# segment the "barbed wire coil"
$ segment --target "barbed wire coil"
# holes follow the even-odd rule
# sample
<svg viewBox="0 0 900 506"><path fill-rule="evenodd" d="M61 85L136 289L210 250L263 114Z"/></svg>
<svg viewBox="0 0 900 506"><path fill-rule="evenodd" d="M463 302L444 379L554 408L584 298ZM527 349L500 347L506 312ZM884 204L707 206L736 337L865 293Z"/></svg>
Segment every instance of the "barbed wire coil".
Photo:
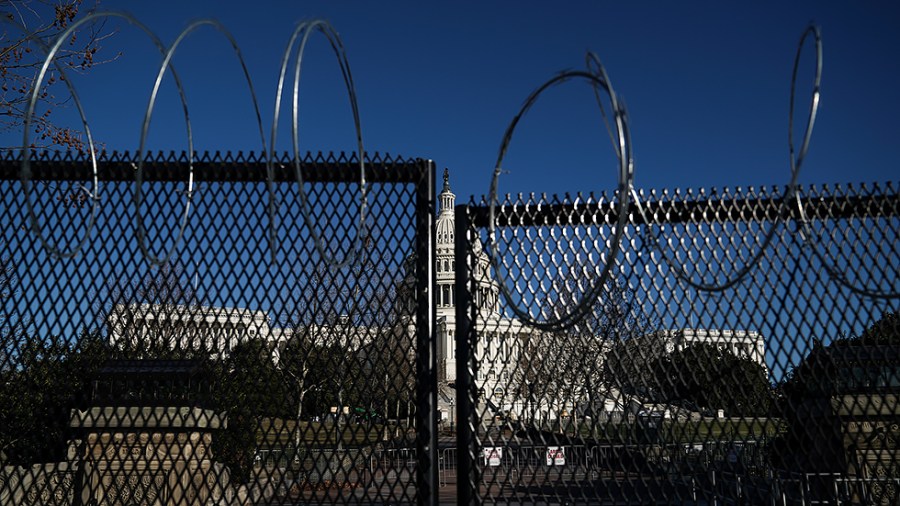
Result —
<svg viewBox="0 0 900 506"><path fill-rule="evenodd" d="M289 62L295 45L299 38L299 44L295 58L292 100L292 137L294 170L301 204L301 213L313 239L317 252L331 269L342 269L356 262L362 253L367 235L366 223L367 205L367 187L365 173L365 161L362 132L357 97L348 59L342 40L331 24L323 20L314 20L301 23L292 33L282 58L280 73L276 91L275 106L271 136L272 152L267 161L270 199L270 242L273 246L272 251L273 259L275 254L274 192L272 180L274 176L274 146L276 145L278 120L281 108L281 101ZM329 255L311 214L308 197L304 188L304 181L299 139L299 87L304 53L310 37L316 31L322 33L326 38L337 59L351 107L355 131L360 173L360 207L357 235L349 252L340 260Z"/></svg>
<svg viewBox="0 0 900 506"><path fill-rule="evenodd" d="M791 84L791 94L789 114L789 137L791 178L788 183L785 197L782 201L780 217L768 230L762 242L753 255L738 271L734 276L719 284L705 283L692 280L684 266L672 261L661 245L658 235L651 234L649 225L646 228L646 238L651 247L657 249L668 267L680 281L698 290L709 292L720 292L728 289L743 281L759 262L763 255L770 245L788 213L789 200L795 199L802 210L797 188L800 169L807 153L820 101L820 90L823 56L820 29L812 24L804 32L800 40L794 62ZM798 66L805 40L811 33L814 37L816 49L816 69L808 119L801 148L795 159L794 153L793 132L794 101ZM651 223L648 215L633 187L630 192L645 223Z"/></svg>
<svg viewBox="0 0 900 506"><path fill-rule="evenodd" d="M168 262L183 237L187 227L194 190L194 150L193 135L184 87L174 70L172 59L180 44L194 31L205 26L212 27L228 40L239 62L249 89L259 130L264 154L268 151L258 101L247 66L235 39L225 27L215 20L203 19L192 23L180 33L174 42L165 52L148 103L142 126L135 177L134 200L136 208L135 226L139 246L144 257L153 265L161 266ZM171 68L182 103L187 130L189 171L184 212L182 216L178 234L168 251L162 257L155 257L147 247L141 207L143 199L142 186L144 160L143 156L152 116L159 90L167 70Z"/></svg>
<svg viewBox="0 0 900 506"><path fill-rule="evenodd" d="M90 237L96 222L100 198L97 155L89 124L80 99L75 88L70 79L66 78L65 69L54 57L66 39L65 35L69 32L62 33L54 42L53 46L49 47L39 38L30 33L24 26L4 15L0 20L17 28L46 55L45 59L34 81L23 122L22 162L21 163L20 178L24 191L30 231L37 236L42 247L53 257L60 259L72 258L80 252ZM51 63L64 81L79 114L87 139L92 168L93 193L80 184L79 189L87 193L91 202L91 211L84 236L70 251L62 251L44 237L30 196L31 190L31 150L30 134L32 121L40 94L40 89Z"/></svg>
<svg viewBox="0 0 900 506"><path fill-rule="evenodd" d="M605 70L595 54L587 53L588 71L572 70L561 72L537 88L527 97L520 110L509 124L502 140L489 191L488 257L494 269L500 290L508 305L518 318L529 325L542 330L564 330L574 325L589 313L609 278L617 257L627 221L630 194L627 190L633 187L634 172L630 133L625 107L619 100ZM613 238L610 242L608 257L596 282L584 292L571 311L558 317L550 317L543 321L535 319L528 310L520 308L514 301L502 270L496 230L499 178L503 171L502 166L516 127L545 90L575 79L586 81L592 86L597 97L603 119L609 133L613 134L599 98L599 89L609 96L615 124L615 137L613 143L618 163L617 209L618 213Z"/></svg>

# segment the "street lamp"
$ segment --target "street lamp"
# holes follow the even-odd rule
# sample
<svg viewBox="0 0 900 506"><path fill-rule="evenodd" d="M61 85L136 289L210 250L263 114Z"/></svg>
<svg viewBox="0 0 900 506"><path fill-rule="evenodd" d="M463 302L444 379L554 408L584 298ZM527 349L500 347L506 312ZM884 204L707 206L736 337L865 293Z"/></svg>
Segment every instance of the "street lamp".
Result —
<svg viewBox="0 0 900 506"><path fill-rule="evenodd" d="M456 415L454 407L455 399L455 392L454 396L450 397L448 402L450 407L450 419L449 424L450 432L453 433L454 431L454 423Z"/></svg>

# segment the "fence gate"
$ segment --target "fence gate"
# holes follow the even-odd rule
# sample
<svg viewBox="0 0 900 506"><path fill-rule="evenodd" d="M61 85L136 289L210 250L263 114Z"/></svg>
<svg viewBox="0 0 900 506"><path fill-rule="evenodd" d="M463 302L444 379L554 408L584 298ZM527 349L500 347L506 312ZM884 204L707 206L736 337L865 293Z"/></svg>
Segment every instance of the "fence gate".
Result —
<svg viewBox="0 0 900 506"><path fill-rule="evenodd" d="M896 504L900 497L900 313L898 264L900 195L896 183L809 187L792 194L779 188L633 193L629 203L622 194L555 199L529 197L455 207L456 335L454 346L438 361L457 397L459 466L455 471L459 503L612 504Z"/></svg>
<svg viewBox="0 0 900 506"><path fill-rule="evenodd" d="M0 160L2 334L0 338L0 504L89 504L119 506L138 504L427 503L434 501L438 483L432 290L433 163L427 161L373 156L365 162L365 186L360 185L360 161L343 155L308 157L296 168L291 158L278 159L271 174L263 157L215 153L189 162L186 155L148 156L142 165L128 153L101 157L96 181L90 161L79 157L38 157L24 178L18 159Z"/></svg>

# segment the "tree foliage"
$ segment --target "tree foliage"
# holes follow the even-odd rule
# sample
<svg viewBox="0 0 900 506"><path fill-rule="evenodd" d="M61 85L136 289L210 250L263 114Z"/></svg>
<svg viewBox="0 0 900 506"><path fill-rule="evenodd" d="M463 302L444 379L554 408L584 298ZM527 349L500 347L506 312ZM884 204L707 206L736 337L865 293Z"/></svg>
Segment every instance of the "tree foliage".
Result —
<svg viewBox="0 0 900 506"><path fill-rule="evenodd" d="M15 368L0 370L0 452L5 463L24 466L36 463L64 460L66 456L67 441L71 435L69 429L70 411L75 408L84 409L87 404L91 378L106 360L114 356L114 352L98 333L84 333L72 343L61 338L43 339L29 335L18 348Z"/></svg>
<svg viewBox="0 0 900 506"><path fill-rule="evenodd" d="M751 359L737 356L710 343L695 343L662 358L659 363L656 382L666 402L686 401L702 407L714 409L723 409L728 416L756 417L768 415L773 398L773 393L764 367Z"/></svg>
<svg viewBox="0 0 900 506"><path fill-rule="evenodd" d="M23 31L8 23L0 23L0 111L0 132L16 131L23 126L27 108L37 77L46 57L44 48L50 46L71 24L97 8L97 2L86 6L83 0L8 0L0 3L0 14L10 22L21 25ZM48 74L41 84L38 95L41 108L32 119L32 127L36 138L31 147L40 148L58 147L82 152L88 149L83 134L80 130L56 124L53 113L56 109L69 106L69 94L63 83L64 77L52 65ZM114 33L102 22L89 23L64 42L56 58L67 73L87 73L96 65L116 59L121 53L109 53L103 46Z"/></svg>
<svg viewBox="0 0 900 506"><path fill-rule="evenodd" d="M304 415L317 416L327 413L330 407L341 405L357 406L363 394L360 388L356 388L355 379L361 374L358 360L344 348L337 346L326 346L316 343L306 335L292 340L281 354L280 366L290 384L290 404L296 407L296 419L300 420Z"/></svg>
<svg viewBox="0 0 900 506"><path fill-rule="evenodd" d="M566 406L584 405L587 412L597 408L605 398L614 394L609 390L616 387L621 379L617 370L608 368L606 364L611 350L629 339L646 333L651 326L634 295L634 291L621 284L609 282L587 316L568 329L535 333L524 336L520 357L520 363L513 375L513 383L517 396L528 400L534 410L538 404L547 404L551 410L560 411ZM555 295L547 298L551 301L546 313L558 316L568 310L561 306L577 299L576 295L582 293L585 280L592 278L583 272L574 280L558 284Z"/></svg>
<svg viewBox="0 0 900 506"><path fill-rule="evenodd" d="M834 381L838 378L840 364L835 363L832 351L836 351L874 346L900 346L900 313L887 313L857 336L842 337L835 340L827 346L815 340L809 353L784 379L778 386L779 394L783 412L790 412L792 405L801 403L804 399L813 396L827 395L835 388Z"/></svg>
<svg viewBox="0 0 900 506"><path fill-rule="evenodd" d="M808 354L778 385L778 411L786 422L787 430L773 444L773 463L780 467L811 472L825 472L840 471L840 458L833 458L834 441L841 441L835 425L821 422L831 408L831 397L843 390L852 392L860 387L870 394L879 380L889 384L897 384L896 346L900 346L900 314L893 312L884 315L858 335L839 338L827 345L815 339ZM884 347L894 348L894 353L884 353ZM864 384L871 379L873 384Z"/></svg>
<svg viewBox="0 0 900 506"><path fill-rule="evenodd" d="M257 443L257 433L262 417L282 417L288 415L285 411L287 392L282 375L276 368L269 348L262 339L252 339L238 344L227 357L214 363L214 395L216 407L228 416L227 428L218 432L213 439L213 453L217 461L222 462L229 468L231 478L242 483L248 480L252 471Z"/></svg>

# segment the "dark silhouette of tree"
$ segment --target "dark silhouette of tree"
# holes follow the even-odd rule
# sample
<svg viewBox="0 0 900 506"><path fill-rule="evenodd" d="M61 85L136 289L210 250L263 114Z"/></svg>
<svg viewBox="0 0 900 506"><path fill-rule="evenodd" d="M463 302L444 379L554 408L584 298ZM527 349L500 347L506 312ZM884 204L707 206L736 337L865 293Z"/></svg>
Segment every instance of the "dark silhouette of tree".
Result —
<svg viewBox="0 0 900 506"><path fill-rule="evenodd" d="M275 366L270 349L262 339L256 338L239 343L227 357L214 363L214 385L213 394L216 407L227 414L227 427L217 433L213 440L213 452L215 459L228 467L231 478L239 483L244 483L249 480L252 472L261 419L265 417L286 417L290 415L286 410L287 386L280 371Z"/></svg>
<svg viewBox="0 0 900 506"><path fill-rule="evenodd" d="M831 443L842 440L836 425L823 423L823 416L830 414L832 397L844 393L861 395L858 402L866 404L868 395L879 395L878 390L891 389L900 382L900 365L897 358L900 354L900 313L887 313L857 336L843 336L826 345L815 339L809 353L777 386L777 411L786 422L787 429L773 444L773 463L778 467L815 472L844 471L839 468L844 456L832 454L837 451Z"/></svg>
<svg viewBox="0 0 900 506"><path fill-rule="evenodd" d="M0 340L0 372L13 367L14 351L20 341L23 334L21 327L12 317L11 312L16 290L16 274L8 258L1 258L0 263Z"/></svg>
<svg viewBox="0 0 900 506"><path fill-rule="evenodd" d="M60 338L44 339L29 335L17 349L16 367L0 370L0 453L5 464L25 466L37 463L65 460L67 444L70 434L69 424L71 409L83 409L88 405L91 379L105 361L114 356L114 352L98 332L86 332L73 342Z"/></svg>
<svg viewBox="0 0 900 506"><path fill-rule="evenodd" d="M665 402L686 401L702 407L713 409L723 409L728 416L757 417L768 415L773 401L773 392L764 367L751 359L740 357L711 343L695 343L664 357L659 361L656 383Z"/></svg>
<svg viewBox="0 0 900 506"><path fill-rule="evenodd" d="M350 405L355 406L362 393L355 387L354 378L360 374L358 364L353 354L347 354L344 348L337 346L325 346L318 344L308 335L293 338L280 355L279 366L290 386L288 398L291 406L295 408L295 424L294 443L299 448L301 439L301 421L306 413L311 416L320 416L326 414L331 406ZM343 373L337 374L338 369Z"/></svg>

